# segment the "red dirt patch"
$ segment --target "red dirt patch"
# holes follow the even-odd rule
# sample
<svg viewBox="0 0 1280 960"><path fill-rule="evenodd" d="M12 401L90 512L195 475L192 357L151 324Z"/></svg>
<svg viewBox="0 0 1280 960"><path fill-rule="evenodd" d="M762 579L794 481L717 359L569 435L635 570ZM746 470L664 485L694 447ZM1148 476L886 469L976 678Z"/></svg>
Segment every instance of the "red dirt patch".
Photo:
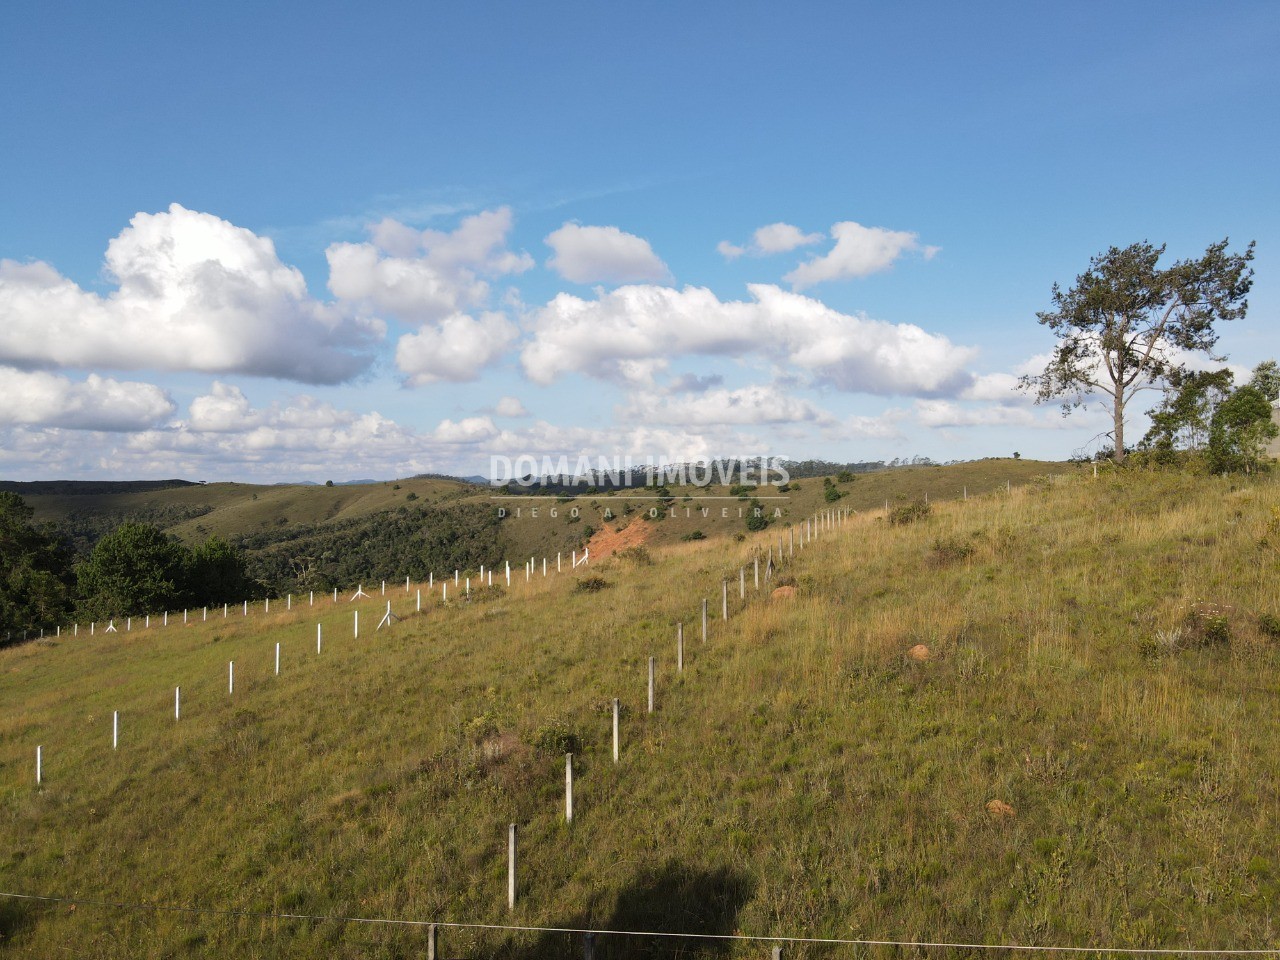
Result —
<svg viewBox="0 0 1280 960"><path fill-rule="evenodd" d="M998 799L991 799L985 806L988 813L997 818L1005 818L1015 816L1015 810L1010 804Z"/></svg>
<svg viewBox="0 0 1280 960"><path fill-rule="evenodd" d="M653 528L640 517L636 517L620 531L616 531L612 526L607 525L592 536L588 543L589 554L592 559L604 559L626 548L643 545L649 538Z"/></svg>

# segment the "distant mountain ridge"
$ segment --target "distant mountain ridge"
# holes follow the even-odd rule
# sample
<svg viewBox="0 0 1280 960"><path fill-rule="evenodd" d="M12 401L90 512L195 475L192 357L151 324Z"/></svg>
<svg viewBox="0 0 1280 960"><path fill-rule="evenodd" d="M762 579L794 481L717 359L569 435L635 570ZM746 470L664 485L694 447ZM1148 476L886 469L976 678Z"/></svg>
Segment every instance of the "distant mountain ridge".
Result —
<svg viewBox="0 0 1280 960"><path fill-rule="evenodd" d="M0 491L17 493L21 495L98 495L124 493L140 493L200 485L196 482L179 479L162 480L114 481L43 480L39 481L10 481L0 480Z"/></svg>

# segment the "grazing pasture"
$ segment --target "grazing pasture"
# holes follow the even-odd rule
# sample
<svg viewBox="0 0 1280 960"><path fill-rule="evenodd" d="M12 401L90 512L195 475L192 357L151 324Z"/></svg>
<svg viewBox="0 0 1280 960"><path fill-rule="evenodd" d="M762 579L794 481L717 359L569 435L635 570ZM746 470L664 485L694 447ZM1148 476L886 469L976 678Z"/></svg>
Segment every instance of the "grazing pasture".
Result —
<svg viewBox="0 0 1280 960"><path fill-rule="evenodd" d="M441 957L581 957L580 934L496 929L513 926L824 939L1115 947L1272 948L1280 869L1277 838L1280 658L1280 492L1272 481L1061 468L1023 485L917 500L818 502L742 540L654 542L556 574L517 556L467 593L450 577L325 594L158 624L0 649L0 892L64 898L44 902L0 897L0 952L17 957L424 957L428 927L361 920L438 922ZM976 952L728 939L675 939L597 934L597 957L769 956L966 955ZM513 907L509 857L511 824L519 835Z"/></svg>

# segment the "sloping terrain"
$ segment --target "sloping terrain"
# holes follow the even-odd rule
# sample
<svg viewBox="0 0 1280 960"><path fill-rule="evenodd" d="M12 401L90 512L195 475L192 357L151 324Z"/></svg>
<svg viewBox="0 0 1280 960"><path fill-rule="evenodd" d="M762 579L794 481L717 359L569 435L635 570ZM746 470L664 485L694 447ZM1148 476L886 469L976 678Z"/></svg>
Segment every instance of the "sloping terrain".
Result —
<svg viewBox="0 0 1280 960"><path fill-rule="evenodd" d="M1140 474L1068 477L940 505L900 527L869 511L828 526L781 566L793 598L769 600L775 581L755 590L751 558L776 540L776 527L743 540L647 547L653 561L611 559L574 573L537 575L450 599L398 583L357 604L325 597L192 616L121 633L85 635L0 651L0 873L5 891L85 898L80 904L0 900L1 949L20 957L410 957L425 953L423 928L343 922L340 917L809 937L1145 947L1269 948L1280 882L1274 770L1280 762L1279 657L1280 490L1272 483ZM579 957L582 945L571 935L447 927L444 956ZM765 943L624 938L599 941L600 956L762 956ZM507 829L520 830L519 902L506 909ZM575 754L574 823L564 821L565 752ZM620 699L621 760L611 760L611 698ZM655 712L646 705L647 658L656 658ZM786 956L849 955L794 943ZM697 610L710 599L710 636L701 642ZM676 670L676 624L684 623L684 670ZM374 633L388 600L402 620ZM112 712L120 711L120 747L111 749ZM43 784L34 784L35 748L42 747ZM726 580L730 620L717 616Z"/></svg>

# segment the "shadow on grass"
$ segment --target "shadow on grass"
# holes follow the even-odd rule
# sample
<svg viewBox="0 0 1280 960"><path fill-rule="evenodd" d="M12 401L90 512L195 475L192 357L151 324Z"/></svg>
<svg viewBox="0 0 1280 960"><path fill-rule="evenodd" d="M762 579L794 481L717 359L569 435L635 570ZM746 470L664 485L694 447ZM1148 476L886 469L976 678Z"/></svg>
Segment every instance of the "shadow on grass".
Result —
<svg viewBox="0 0 1280 960"><path fill-rule="evenodd" d="M708 870L673 861L660 867L643 871L619 894L610 914L596 908L568 921L564 926L607 930L718 935L733 934L739 912L753 894L753 884L745 874L726 868ZM643 937L603 934L596 936L594 956L599 960L691 960L728 955L731 943L725 940L667 937ZM551 958L583 958L584 948L582 935L542 934L534 941L512 946L511 952L502 954L516 960L547 960Z"/></svg>
<svg viewBox="0 0 1280 960"><path fill-rule="evenodd" d="M22 932L33 924L34 920L28 902L0 896L0 953L4 952L6 946L12 945Z"/></svg>

